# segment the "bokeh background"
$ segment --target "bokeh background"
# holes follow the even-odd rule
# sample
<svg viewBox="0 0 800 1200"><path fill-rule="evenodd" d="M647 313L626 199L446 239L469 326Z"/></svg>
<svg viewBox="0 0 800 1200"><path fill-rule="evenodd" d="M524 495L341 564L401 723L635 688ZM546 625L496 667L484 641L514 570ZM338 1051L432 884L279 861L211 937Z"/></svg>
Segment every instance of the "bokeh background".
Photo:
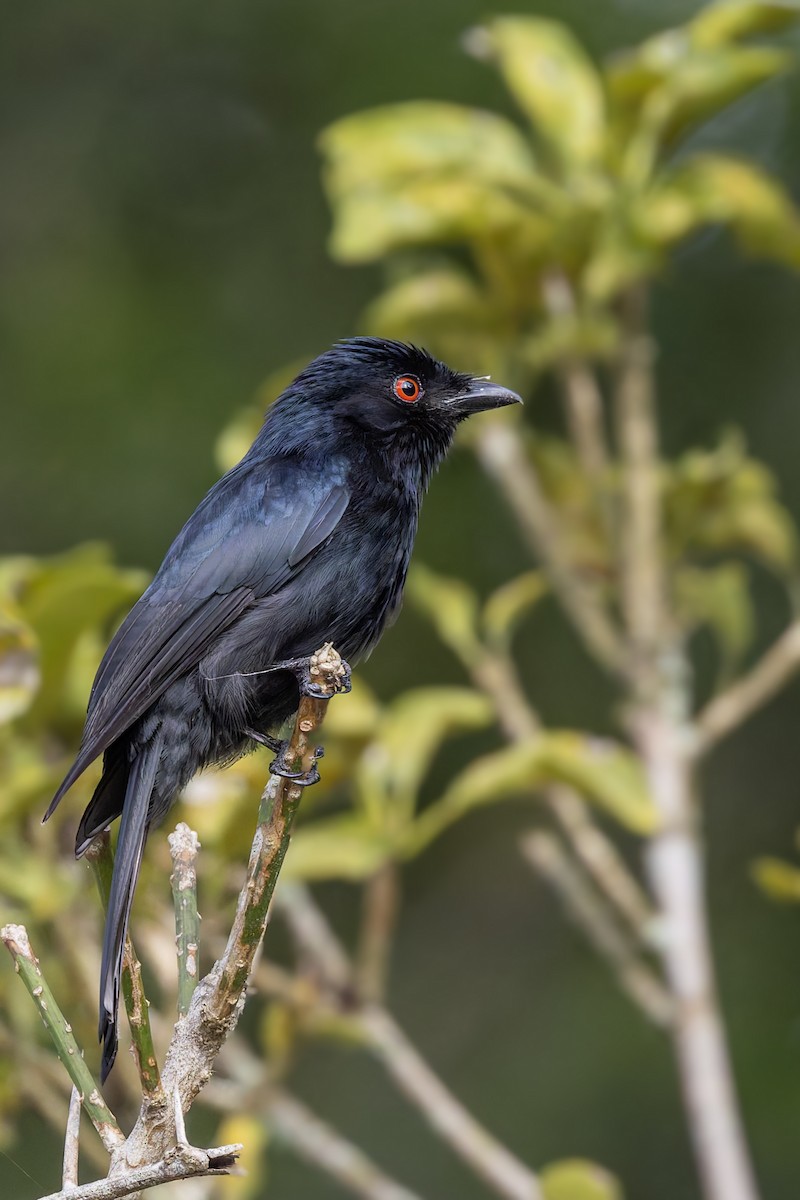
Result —
<svg viewBox="0 0 800 1200"><path fill-rule="evenodd" d="M377 272L336 267L325 252L329 218L320 185L315 137L334 118L369 105L415 97L452 99L512 112L496 74L463 55L459 34L488 13L516 8L562 19L597 56L632 43L702 7L676 0L566 0L517 6L470 0L228 1L225 5L33 1L8 14L0 44L0 405L0 553L53 553L85 540L106 540L122 563L153 569L177 529L215 477L214 439L272 371L359 329L359 313L376 289ZM393 1009L456 1092L524 1158L537 1163L579 1153L619 1173L632 1200L698 1200L669 1044L630 1008L513 849L513 833L530 819L521 805L464 821L409 868L392 974ZM747 1126L768 1200L795 1200L800 1182L797 1117L800 1098L800 912L771 904L753 887L748 870L756 854L789 852L800 812L800 685L794 685L708 764L709 894L721 988ZM663 436L668 453L741 426L754 453L773 467L788 506L800 517L800 282L782 269L743 262L722 235L709 232L683 249L653 295ZM296 1090L388 1167L430 1196L476 1199L484 1194L361 1057L316 1046L298 1066ZM471 457L461 453L447 464L427 500L417 547L422 562L488 590L527 565L514 525ZM554 609L545 603L518 648L534 698L549 722L611 729L613 697ZM790 75L759 90L702 130L701 140L748 154L800 196L800 77ZM421 682L459 681L458 670L423 622L408 610L363 671L381 696ZM0 1154L0 1194L28 1200L43 1155L60 1155L58 1140L24 1112L12 1161ZM270 1192L284 1200L339 1196L335 1186L279 1151L272 1158ZM763 582L759 639L764 644L786 618L782 599ZM349 889L329 885L320 894L342 930L354 919ZM554 416L547 392L530 397L530 419L547 425Z"/></svg>

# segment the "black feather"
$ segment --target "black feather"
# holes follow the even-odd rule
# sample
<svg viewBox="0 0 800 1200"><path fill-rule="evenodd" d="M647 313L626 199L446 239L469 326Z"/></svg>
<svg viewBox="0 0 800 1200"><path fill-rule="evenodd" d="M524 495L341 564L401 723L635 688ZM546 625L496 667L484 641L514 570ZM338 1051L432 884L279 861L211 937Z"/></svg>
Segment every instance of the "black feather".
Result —
<svg viewBox="0 0 800 1200"><path fill-rule="evenodd" d="M80 750L47 811L49 817L71 785L94 759L104 753L104 773L77 831L77 853L121 812L122 816L103 950L100 1029L104 1079L116 1054L121 955L148 829L165 815L179 790L205 765L233 759L250 744L246 730L274 731L297 708L298 690L293 674L269 669L276 663L309 655L328 640L350 661L368 653L399 607L424 489L450 445L457 423L472 412L518 399L449 369L421 348L363 337L337 345L309 365L275 403L245 458L212 488L173 543L153 581L112 640L95 678ZM410 374L420 383L419 401L409 405L393 388L398 377Z"/></svg>

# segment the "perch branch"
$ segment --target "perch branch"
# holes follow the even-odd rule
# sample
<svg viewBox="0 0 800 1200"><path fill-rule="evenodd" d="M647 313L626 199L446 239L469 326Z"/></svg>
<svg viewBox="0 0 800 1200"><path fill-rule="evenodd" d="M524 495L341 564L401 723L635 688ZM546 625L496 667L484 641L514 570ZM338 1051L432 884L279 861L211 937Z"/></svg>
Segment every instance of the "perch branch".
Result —
<svg viewBox="0 0 800 1200"><path fill-rule="evenodd" d="M173 863L171 882L175 912L177 957L178 965L178 1013L181 1018L186 1015L198 980L199 962L199 921L197 893L196 859L200 844L196 833L184 822L180 822L173 833L169 835L168 842Z"/></svg>
<svg viewBox="0 0 800 1200"><path fill-rule="evenodd" d="M39 963L33 952L25 926L10 924L3 927L0 934L14 961L16 970L34 1002L53 1042L58 1056L81 1096L84 1108L109 1154L125 1140L115 1118L104 1101L78 1046L71 1027L60 1010L51 991L42 974Z"/></svg>
<svg viewBox="0 0 800 1200"><path fill-rule="evenodd" d="M242 1148L241 1144L232 1144L212 1149L202 1150L184 1145L175 1146L160 1161L75 1188L70 1188L45 1196L41 1200L118 1200L166 1183L200 1177L229 1175Z"/></svg>
<svg viewBox="0 0 800 1200"><path fill-rule="evenodd" d="M141 1083L143 1095L148 1101L158 1105L162 1100L161 1082L155 1051L149 1016L149 1002L145 994L140 964L130 938L126 937L124 949L121 988L131 1035L133 1055ZM112 880L114 859L107 829L93 840L84 855L93 872L103 908L107 910Z"/></svg>
<svg viewBox="0 0 800 1200"><path fill-rule="evenodd" d="M241 890L232 928L223 954L197 986L186 1015L178 1021L167 1054L163 1072L164 1089L171 1095L177 1092L182 1110L186 1112L209 1078L218 1052L235 1027L244 1004L248 979L265 932L270 901L289 843L293 821L304 789L283 776L271 775L261 799L257 825L244 885ZM350 676L345 663L329 644L312 656L310 672L319 694L302 696L285 757L291 769L306 772L312 769L316 739L331 697L348 686ZM143 1111L123 1150L125 1165L135 1168L163 1153L174 1130L170 1114Z"/></svg>
<svg viewBox="0 0 800 1200"><path fill-rule="evenodd" d="M750 671L705 706L696 719L697 738L694 751L699 755L705 753L727 736L780 692L800 670L800 621L794 621L756 663Z"/></svg>

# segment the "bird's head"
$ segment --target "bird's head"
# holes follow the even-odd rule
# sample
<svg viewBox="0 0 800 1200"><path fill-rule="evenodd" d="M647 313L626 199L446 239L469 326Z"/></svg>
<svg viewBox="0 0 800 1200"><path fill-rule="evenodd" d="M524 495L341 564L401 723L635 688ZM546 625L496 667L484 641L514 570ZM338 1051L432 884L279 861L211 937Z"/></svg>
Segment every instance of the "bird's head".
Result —
<svg viewBox="0 0 800 1200"><path fill-rule="evenodd" d="M422 349L405 343L376 338L360 337L338 343L308 365L287 391L293 402L323 410L335 417L336 425L349 424L380 437L406 431L433 434L438 430L449 438L459 423L472 414L520 402L518 394L490 381L455 371Z"/></svg>

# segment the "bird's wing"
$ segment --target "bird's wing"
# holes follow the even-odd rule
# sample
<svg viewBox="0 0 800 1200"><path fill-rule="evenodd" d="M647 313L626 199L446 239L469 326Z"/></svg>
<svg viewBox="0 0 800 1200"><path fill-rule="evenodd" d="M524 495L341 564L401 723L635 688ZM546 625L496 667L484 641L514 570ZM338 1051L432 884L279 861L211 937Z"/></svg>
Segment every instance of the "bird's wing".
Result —
<svg viewBox="0 0 800 1200"><path fill-rule="evenodd" d="M52 801L47 817L84 769L146 712L171 683L198 664L224 630L256 600L274 593L295 575L307 557L329 537L342 517L350 498L343 469L327 464L324 472L313 472L289 459L266 468L233 471L213 488L173 544L151 586L128 615L109 646L96 676L79 754Z"/></svg>

